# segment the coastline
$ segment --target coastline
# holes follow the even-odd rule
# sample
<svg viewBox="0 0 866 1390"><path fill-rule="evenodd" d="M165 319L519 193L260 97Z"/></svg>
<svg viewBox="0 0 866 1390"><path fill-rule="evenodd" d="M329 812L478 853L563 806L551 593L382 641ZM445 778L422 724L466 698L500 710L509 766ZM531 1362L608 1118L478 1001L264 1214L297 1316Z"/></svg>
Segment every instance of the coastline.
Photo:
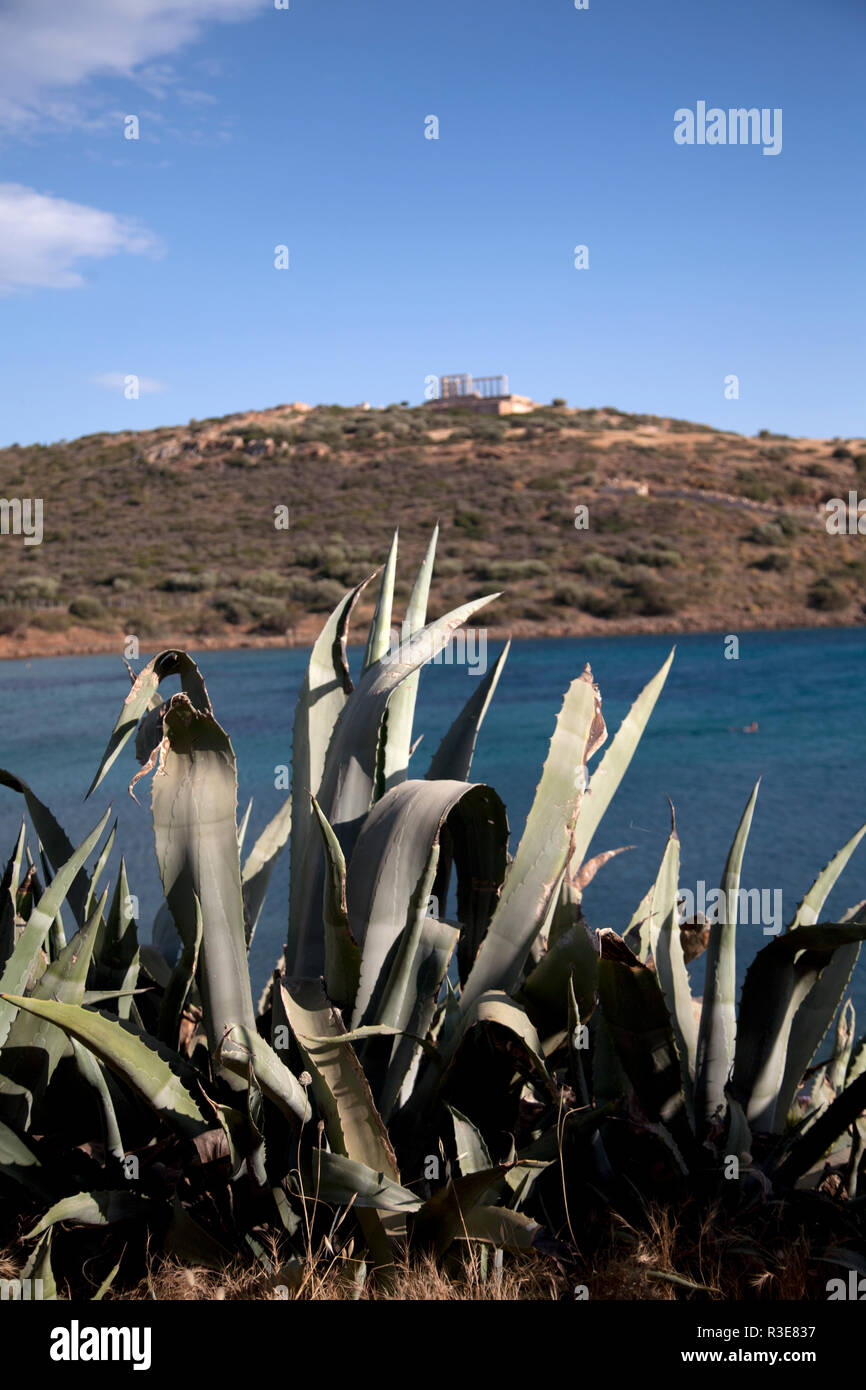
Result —
<svg viewBox="0 0 866 1390"><path fill-rule="evenodd" d="M508 624L491 624L485 627L489 641L558 639L584 637L659 635L671 636L807 629L866 627L866 615L861 623L841 621L838 614L820 612L796 604L789 609L736 614L714 612L678 616L675 622L665 616L605 620L581 614L579 621L520 619ZM175 630L140 638L141 647L153 652L175 647L185 650L212 651L311 648L327 618L326 614L308 615L288 633L264 635L227 626L222 632L200 634ZM123 655L127 635L122 632L74 626L58 634L30 627L12 635L0 635L0 660L31 660L64 656ZM355 633L363 631L365 620L363 616L355 622Z"/></svg>

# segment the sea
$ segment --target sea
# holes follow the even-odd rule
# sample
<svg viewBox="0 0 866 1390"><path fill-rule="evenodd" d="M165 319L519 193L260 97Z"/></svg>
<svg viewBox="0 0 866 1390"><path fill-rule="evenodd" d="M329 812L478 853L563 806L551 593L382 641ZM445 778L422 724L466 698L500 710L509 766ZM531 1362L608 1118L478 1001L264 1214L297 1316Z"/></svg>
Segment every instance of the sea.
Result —
<svg viewBox="0 0 866 1390"><path fill-rule="evenodd" d="M588 663L601 692L610 737L635 698L675 645L673 667L639 747L589 851L633 846L603 866L583 896L589 923L622 932L655 876L671 824L669 800L673 803L681 846L680 886L693 894L697 906L720 885L726 855L751 789L762 779L743 869L742 888L762 890L764 910L738 926L738 978L777 925L786 925L817 873L866 820L866 633L861 629L812 629L729 634L593 637L515 641L478 740L471 779L493 785L507 806L513 853L529 810L565 689ZM120 658L90 655L0 662L0 765L24 780L48 804L75 844L85 837L111 800L119 830L108 868L113 877L122 851L132 892L139 898L142 939L147 940L160 897L147 792L139 783L140 807L126 790L137 768L131 742L95 794L83 801L130 683ZM202 669L217 717L232 739L238 759L240 812L253 798L246 849L281 805L279 768L290 765L293 710L309 655L301 649L192 652ZM441 738L480 678L475 666L430 664L421 673L411 773L422 777ZM276 868L249 959L255 988L260 988L279 956L286 928L289 858L287 851ZM829 921L866 896L866 837L821 913ZM25 808L22 797L0 786L0 856L8 858ZM866 1024L866 950L850 986L861 1035ZM703 992L703 959L691 966L696 994ZM351 648L349 661L357 675L362 649ZM491 664L503 645L491 642L485 658Z"/></svg>

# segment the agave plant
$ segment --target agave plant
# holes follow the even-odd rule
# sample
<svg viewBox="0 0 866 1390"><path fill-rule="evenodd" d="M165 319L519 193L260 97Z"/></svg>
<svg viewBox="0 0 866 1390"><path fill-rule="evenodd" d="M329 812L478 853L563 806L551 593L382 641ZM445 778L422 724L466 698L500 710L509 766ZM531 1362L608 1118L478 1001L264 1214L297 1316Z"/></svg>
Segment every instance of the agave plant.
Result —
<svg viewBox="0 0 866 1390"><path fill-rule="evenodd" d="M38 1213L28 1269L51 1283L51 1234L61 1224L157 1231L167 1251L217 1265L239 1247L266 1263L265 1237L276 1232L291 1249L359 1250L384 1275L407 1242L445 1254L456 1240L527 1249L541 1240L546 1186L578 1200L588 1178L596 1192L616 1179L611 1157L622 1134L650 1130L681 1169L705 1168L753 1147L749 1127L779 1136L763 1167L778 1184L792 1181L853 1125L850 1190L862 1150L866 1052L842 1039L821 1080L815 1107L788 1136L781 1133L803 1076L831 1022L866 929L857 909L842 924L814 924L858 837L844 848L807 894L788 933L759 954L746 979L735 1046L733 920L712 926L700 1027L696 1028L676 919L678 842L673 831L655 885L633 922L638 954L612 932L592 933L581 917L581 890L617 850L586 858L603 816L628 766L669 672L673 653L641 692L591 774L588 765L607 740L600 695L588 667L567 690L523 835L510 858L505 808L493 788L469 781L475 743L508 654L507 646L445 735L424 777L410 777L418 673L490 599L475 600L428 624L426 611L436 543L435 531L413 587L398 651L390 645L397 540L385 564L357 687L346 660L350 615L367 581L345 595L314 645L294 719L292 794L243 861L246 814L238 825L237 760L195 663L184 652L162 651L136 674L87 795L96 792L135 732L134 796L149 776L154 842L164 893L151 944L140 943L122 860L112 895L99 891L115 836L107 811L77 850L28 784L5 772L0 781L24 799L38 840L38 868L21 829L0 888L0 1195L13 1183ZM285 951L257 1006L252 997L247 957L276 859L290 845L290 898ZM725 884L738 882L754 793L727 862ZM120 1266L93 1234L109 1282ZM181 690L164 700L159 685L179 676Z"/></svg>

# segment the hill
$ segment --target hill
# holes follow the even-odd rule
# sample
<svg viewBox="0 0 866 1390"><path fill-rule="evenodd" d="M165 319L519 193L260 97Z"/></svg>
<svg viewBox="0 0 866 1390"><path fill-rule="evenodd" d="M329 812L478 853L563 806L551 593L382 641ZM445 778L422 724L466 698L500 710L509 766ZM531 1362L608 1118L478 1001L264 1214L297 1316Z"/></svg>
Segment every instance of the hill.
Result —
<svg viewBox="0 0 866 1390"><path fill-rule="evenodd" d="M823 502L866 484L866 441L794 439L762 431L756 439L672 419L552 406L505 418L425 407L372 409L290 405L146 431L102 434L46 445L0 449L0 495L44 499L43 543L27 546L22 536L0 536L0 656L120 649L124 634L135 633L145 645L262 645L309 641L344 590L383 562L393 528L399 524L402 563L398 599L407 597L413 568L437 519L442 529L430 610L437 613L481 592L505 590L491 612L491 634L539 635L706 630L863 623L866 556L860 535L828 535ZM289 529L275 527L275 508L289 507ZM576 529L579 506L588 508L588 529Z"/></svg>

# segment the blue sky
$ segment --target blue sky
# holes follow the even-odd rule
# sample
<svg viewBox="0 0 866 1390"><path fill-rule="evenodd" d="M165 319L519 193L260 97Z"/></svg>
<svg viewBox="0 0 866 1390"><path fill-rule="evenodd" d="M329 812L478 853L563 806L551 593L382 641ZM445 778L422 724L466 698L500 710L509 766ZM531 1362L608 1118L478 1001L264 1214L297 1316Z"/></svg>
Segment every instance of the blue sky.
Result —
<svg viewBox="0 0 866 1390"><path fill-rule="evenodd" d="M0 445L169 423L293 401L382 404L423 398L425 378L444 371L508 372L512 388L538 399L680 416L734 429L845 437L864 433L863 62L866 10L861 0L733 0L712 6L699 0L593 0L580 12L570 0L368 0L292 0L285 11L269 0L81 0L64 7L6 0L0 23ZM781 154L766 157L759 146L679 146L674 141L674 111L707 105L783 109ZM121 381L130 373L142 379L140 399L125 400ZM274 247L288 245L290 269L274 269ZM127 115L139 117L140 139L123 139ZM574 269L575 245L589 247L589 269ZM428 115L439 118L439 140L424 139ZM727 375L739 378L739 399L724 398Z"/></svg>

